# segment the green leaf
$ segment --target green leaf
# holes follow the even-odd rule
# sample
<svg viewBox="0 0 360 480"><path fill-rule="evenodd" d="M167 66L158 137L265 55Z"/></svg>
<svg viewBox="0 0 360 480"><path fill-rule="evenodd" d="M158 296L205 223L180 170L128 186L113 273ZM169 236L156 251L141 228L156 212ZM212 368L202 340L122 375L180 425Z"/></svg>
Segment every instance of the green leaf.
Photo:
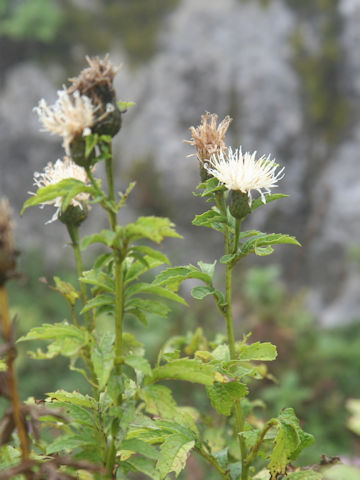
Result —
<svg viewBox="0 0 360 480"><path fill-rule="evenodd" d="M275 446L270 456L270 461L268 465L271 474L274 478L280 474L285 474L286 470L286 465L292 460L296 459L301 451L312 444L314 440L312 436L306 433L300 428L298 420L292 408L288 408L283 410L279 416L274 420L278 422L277 432L275 440Z"/></svg>
<svg viewBox="0 0 360 480"><path fill-rule="evenodd" d="M153 446L148 443L138 439L134 438L126 440L121 443L121 449L133 451L134 452L144 456L150 459L157 460L159 455L158 450Z"/></svg>
<svg viewBox="0 0 360 480"><path fill-rule="evenodd" d="M195 441L188 441L188 438L176 434L168 437L161 447L159 459L156 468L160 475L161 480L165 478L170 472L175 472L176 478L185 467L189 452L195 446Z"/></svg>
<svg viewBox="0 0 360 480"><path fill-rule="evenodd" d="M17 342L33 340L48 340L52 342L48 347L47 352L42 352L39 348L36 353L31 351L31 356L34 358L52 358L58 355L62 355L67 357L71 357L78 354L82 347L86 345L88 341L87 333L85 330L63 322L65 323L47 324L31 329L26 335L21 337Z"/></svg>
<svg viewBox="0 0 360 480"><path fill-rule="evenodd" d="M191 292L191 295L194 299L201 300L207 296L209 295L213 295L215 293L215 289L213 287L203 286L197 286L199 287L194 287Z"/></svg>
<svg viewBox="0 0 360 480"><path fill-rule="evenodd" d="M115 302L114 297L113 295L107 294L101 294L87 301L85 307L81 310L81 314L85 313L93 309L94 308L98 308L104 306L113 306Z"/></svg>
<svg viewBox="0 0 360 480"><path fill-rule="evenodd" d="M134 241L142 238L146 238L156 243L160 243L167 237L182 238L174 229L175 225L167 218L150 216L148 217L139 217L134 223L130 223L126 226L125 233L128 241Z"/></svg>
<svg viewBox="0 0 360 480"><path fill-rule="evenodd" d="M89 158L90 155L93 151L98 142L99 138L98 134L90 134L85 137L85 158Z"/></svg>
<svg viewBox="0 0 360 480"><path fill-rule="evenodd" d="M247 395L248 391L247 387L243 384L238 382L231 382L227 383L216 383L212 386L207 386L207 393L212 405L221 415L230 416L234 401L238 399L242 398Z"/></svg>
<svg viewBox="0 0 360 480"><path fill-rule="evenodd" d="M55 276L54 279L56 287L54 287L54 289L63 295L66 299L72 306L75 304L77 299L79 298L79 294L77 290L75 289L73 285L60 279L59 277Z"/></svg>
<svg viewBox="0 0 360 480"><path fill-rule="evenodd" d="M105 229L106 230L103 230L99 233L91 234L84 237L81 242L81 249L84 250L90 245L96 243L100 243L104 244L109 247L112 247L114 242L117 235L114 231Z"/></svg>
<svg viewBox="0 0 360 480"><path fill-rule="evenodd" d="M136 315L139 311L154 314L167 319L168 312L169 314L170 309L167 305L160 301L146 299L133 297L126 302L125 308L125 312Z"/></svg>
<svg viewBox="0 0 360 480"><path fill-rule="evenodd" d="M54 200L59 197L67 197L67 202L70 202L72 198L82 191L87 193L94 194L94 190L93 187L87 185L80 181L73 178L68 178L62 180L58 183L46 186L38 189L35 195L31 197L25 202L23 207L21 211L21 216L25 210L30 207L53 201Z"/></svg>
<svg viewBox="0 0 360 480"><path fill-rule="evenodd" d="M111 276L100 270L93 269L88 271L83 272L83 276L80 279L80 281L87 284L96 286L102 291L106 291L114 294L115 288L115 284L114 280Z"/></svg>
<svg viewBox="0 0 360 480"><path fill-rule="evenodd" d="M320 479L323 480L358 480L359 478L360 471L359 467L352 466L346 465L335 465L324 472ZM318 480L317 478L313 480Z"/></svg>
<svg viewBox="0 0 360 480"><path fill-rule="evenodd" d="M118 101L117 104L120 111L123 112L127 110L131 107L136 105L137 104L133 101Z"/></svg>
<svg viewBox="0 0 360 480"><path fill-rule="evenodd" d="M127 284L135 280L143 274L151 269L156 268L160 266L164 263L162 259L157 259L147 255L142 256L133 251L133 255L138 261L131 263L132 259L127 258L127 268L125 274L125 283Z"/></svg>
<svg viewBox="0 0 360 480"><path fill-rule="evenodd" d="M187 302L180 296L164 287L152 284L138 282L138 283L134 284L127 288L126 293L126 297L129 298L134 295L143 294L151 294L166 298L177 302L182 304L187 305Z"/></svg>
<svg viewBox="0 0 360 480"><path fill-rule="evenodd" d="M110 333L105 333L103 337L98 342L94 342L94 345L91 345L91 361L93 365L94 371L97 377L100 391L104 388L108 381L112 370L114 365L114 335Z"/></svg>
<svg viewBox="0 0 360 480"><path fill-rule="evenodd" d="M203 273L206 273L212 280L214 275L217 261L216 260L212 263L207 263L200 261L199 260L198 265Z"/></svg>
<svg viewBox="0 0 360 480"><path fill-rule="evenodd" d="M150 364L146 358L134 355L128 355L124 360L125 364L126 364L139 371L146 375L151 377L152 373L151 367Z"/></svg>
<svg viewBox="0 0 360 480"><path fill-rule="evenodd" d="M215 369L212 365L203 363L196 359L191 359L183 358L179 359L173 360L166 364L158 367L153 370L153 374L152 381L156 381L168 379L173 379L186 381L208 385L212 385L214 382Z"/></svg>
<svg viewBox="0 0 360 480"><path fill-rule="evenodd" d="M153 283L154 284L163 286L175 292L178 290L182 282L188 279L197 279L202 281L210 286L212 285L212 280L211 276L207 273L202 271L196 267L192 265L185 266L168 268L157 275Z"/></svg>
<svg viewBox="0 0 360 480"><path fill-rule="evenodd" d="M97 409L97 404L96 400L88 395L83 395L77 391L69 392L61 389L54 392L51 392L46 394L49 398L49 399L80 406L92 409Z"/></svg>
<svg viewBox="0 0 360 480"><path fill-rule="evenodd" d="M258 198L253 201L251 206L251 210L252 212L261 206L265 205L274 201L278 199L284 198L288 197L288 195L282 194L278 193L280 194L275 194L265 195L266 200L266 204L263 203L261 197Z"/></svg>
<svg viewBox="0 0 360 480"><path fill-rule="evenodd" d="M158 261L157 265L165 264L170 265L170 261L166 255L148 246L144 246L143 245L139 246L133 246L130 250L130 254L134 252L139 253L150 258L152 258Z"/></svg>
<svg viewBox="0 0 360 480"><path fill-rule="evenodd" d="M225 227L228 223L227 217L223 215L218 211L216 207L213 207L213 209L207 211L200 215L196 215L193 221L192 220L193 225L212 228L217 231L223 232L225 231Z"/></svg>
<svg viewBox="0 0 360 480"><path fill-rule="evenodd" d="M295 472L289 473L286 478L286 479L293 480L322 480L324 476L320 473L312 470L304 470L302 471ZM333 480L340 480L340 476L336 476ZM352 480L347 475L346 480ZM358 479L358 477L354 477L354 480ZM359 471L356 473L359 474ZM344 479L345 480L345 476Z"/></svg>
<svg viewBox="0 0 360 480"><path fill-rule="evenodd" d="M237 256L236 254L225 254L227 255L223 255L220 259L220 263L223 264L228 264L232 262Z"/></svg>
<svg viewBox="0 0 360 480"><path fill-rule="evenodd" d="M218 191L224 191L227 189L223 185L219 183L218 179L214 177L211 177L211 178L199 184L196 188L198 190L204 190L203 192L197 193L195 191L194 195L197 196L204 197L213 196L214 193Z"/></svg>
<svg viewBox="0 0 360 480"><path fill-rule="evenodd" d="M260 343L262 342L257 342L249 345L245 344L240 344L240 346L237 346L237 359L243 361L250 361L254 360L265 361L271 361L276 359L277 355L277 351L276 346L268 342Z"/></svg>
<svg viewBox="0 0 360 480"><path fill-rule="evenodd" d="M242 257L254 252L259 255L267 255L270 253L269 249L260 248L262 247L267 247L272 245L283 244L291 244L301 246L299 242L294 237L284 234L274 234L276 233L268 234L262 233L244 243L241 248L239 253L240 257Z"/></svg>
<svg viewBox="0 0 360 480"><path fill-rule="evenodd" d="M150 459L144 457L136 456L128 459L124 462L124 466L130 465L132 472L140 472L154 480L160 480L159 473L155 471L155 467L154 462ZM118 478L123 478L122 476ZM130 477L125 477L128 478Z"/></svg>

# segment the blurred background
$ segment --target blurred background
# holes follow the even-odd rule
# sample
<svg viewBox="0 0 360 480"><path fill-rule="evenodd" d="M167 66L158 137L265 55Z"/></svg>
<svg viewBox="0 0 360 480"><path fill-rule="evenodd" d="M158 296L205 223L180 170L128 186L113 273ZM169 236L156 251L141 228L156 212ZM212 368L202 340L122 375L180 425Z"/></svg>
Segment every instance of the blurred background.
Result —
<svg viewBox="0 0 360 480"><path fill-rule="evenodd" d="M12 311L18 314L19 335L39 323L64 320L69 314L64 300L38 279L62 272L64 278L72 278L72 259L65 230L60 224L44 225L52 215L52 209L29 209L21 219L18 213L33 187L33 173L62 156L61 140L40 131L40 125L32 109L42 97L53 104L57 90L86 66L85 55L110 55L113 64L123 64L114 84L120 100L137 102L123 118L123 127L116 139L114 151L118 159L116 180L118 191L134 179L138 182L122 221L126 222L138 214L170 216L185 240L174 240L164 245L175 265L213 260L221 254L222 241L219 235L191 226L193 217L205 210L205 203L191 195L199 180L197 159L187 157L193 149L182 141L190 138L189 126L198 124L205 111L234 117L227 138L229 145L272 156L286 169L278 191L291 196L257 211L245 227L295 235L304 247L278 246L276 255L247 262L238 275L238 293L236 297L237 335L252 330L252 340L272 341L278 346L279 358L269 370L280 383L269 381L253 392L269 405L265 415L290 405L295 407L305 429L318 439L303 461L316 462L321 454L360 457L360 441L345 425L349 414L345 406L347 398L360 396L360 160L360 0L0 0L0 196L8 196L13 207L23 280L11 285ZM222 328L211 304L191 301L191 310L175 309L167 322L152 317L148 331L130 325L142 339L152 360L166 337L203 327L207 333ZM80 379L61 361L32 361L24 354L18 358L23 396L39 396L58 388L81 388ZM95 208L83 228L83 234L98 229L102 221ZM201 405L205 396L196 389L181 400Z"/></svg>

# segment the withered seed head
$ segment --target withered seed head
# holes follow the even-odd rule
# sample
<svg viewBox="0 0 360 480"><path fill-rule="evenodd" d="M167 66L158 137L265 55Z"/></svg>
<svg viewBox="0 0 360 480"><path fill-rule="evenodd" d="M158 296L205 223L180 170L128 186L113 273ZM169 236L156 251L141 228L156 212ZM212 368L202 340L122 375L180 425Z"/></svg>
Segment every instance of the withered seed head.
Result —
<svg viewBox="0 0 360 480"><path fill-rule="evenodd" d="M93 133L106 134L113 136L118 132L121 126L121 114L116 103L116 95L113 86L113 82L114 78L120 69L120 66L115 67L109 59L109 55L106 55L104 59L100 59L100 57L86 57L89 66L82 71L79 76L69 79L72 84L68 90L69 94L79 91L81 95L89 97L96 108L96 121L93 129Z"/></svg>
<svg viewBox="0 0 360 480"><path fill-rule="evenodd" d="M0 287L9 279L15 276L16 258L18 255L18 251L14 249L13 236L13 225L10 216L10 209L8 200L3 197L0 201Z"/></svg>
<svg viewBox="0 0 360 480"><path fill-rule="evenodd" d="M213 154L217 154L222 150L226 150L225 139L226 133L232 120L230 116L226 116L217 126L218 115L207 112L201 118L201 124L197 127L191 126L190 130L192 134L192 139L185 142L195 146L197 152L197 156L201 164L205 162L207 163Z"/></svg>

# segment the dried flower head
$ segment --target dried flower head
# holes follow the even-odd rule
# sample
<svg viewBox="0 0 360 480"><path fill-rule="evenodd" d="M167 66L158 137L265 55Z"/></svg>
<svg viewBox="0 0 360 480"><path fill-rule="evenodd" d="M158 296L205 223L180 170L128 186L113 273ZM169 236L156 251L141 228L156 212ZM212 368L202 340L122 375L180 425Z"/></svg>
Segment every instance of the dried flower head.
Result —
<svg viewBox="0 0 360 480"><path fill-rule="evenodd" d="M90 98L92 102L96 107L96 124L94 128L94 133L104 134L114 136L119 130L121 126L121 113L117 106L115 91L113 87L113 81L121 66L115 67L110 60L107 54L103 60L98 57L86 57L89 66L82 71L79 76L69 79L72 83L68 90L69 95L78 90L81 95L85 95Z"/></svg>
<svg viewBox="0 0 360 480"><path fill-rule="evenodd" d="M208 112L201 116L201 124L197 127L191 126L190 130L193 138L189 141L184 141L196 147L197 154L191 154L190 156L197 155L201 165L203 165L209 162L211 156L226 150L225 139L226 133L232 120L228 115L217 126L218 116L217 114L211 114Z"/></svg>
<svg viewBox="0 0 360 480"><path fill-rule="evenodd" d="M77 165L68 157L64 157L63 161L59 159L53 164L49 162L42 173L36 172L34 174L34 184L39 188L55 184L67 178L73 178L82 182L88 184L89 180L87 175L85 169ZM56 207L56 211L52 217L47 223L53 222L58 219L61 212L62 197L58 197L54 199L43 203L42 202L41 207L52 203ZM87 193L82 192L72 199L71 206L78 207L83 210L90 195Z"/></svg>
<svg viewBox="0 0 360 480"><path fill-rule="evenodd" d="M14 247L13 236L13 224L11 220L11 215L9 203L5 197L0 200L0 285L3 285L7 280L15 275L16 259L18 252Z"/></svg>
<svg viewBox="0 0 360 480"><path fill-rule="evenodd" d="M74 77L69 79L72 84L67 93L71 93L78 91L83 95L87 95L93 98L95 86L99 90L109 90L109 92L113 92L113 81L121 66L115 67L110 60L108 53L103 60L98 57L93 57L85 56L89 66L82 71L78 77ZM110 98L108 102L112 102Z"/></svg>
<svg viewBox="0 0 360 480"><path fill-rule="evenodd" d="M95 109L90 99L76 91L71 95L63 90L58 92L58 99L53 106L48 106L44 99L40 100L38 107L33 109L37 113L45 131L49 131L50 133L59 135L64 138L63 145L67 153L69 153L69 147L72 141L77 137L85 136L90 134L95 121Z"/></svg>
<svg viewBox="0 0 360 480"><path fill-rule="evenodd" d="M230 146L225 154L222 150L219 155L213 155L210 160L209 164L205 166L208 172L226 186L228 190L239 191L248 195L249 206L252 201L252 190L258 191L264 204L266 202L266 198L264 193L271 193L271 189L277 187L277 182L284 177L283 171L285 167L276 172L278 165L274 159L270 161L270 154L268 157L262 156L256 160L256 152L242 154L241 148L233 151Z"/></svg>

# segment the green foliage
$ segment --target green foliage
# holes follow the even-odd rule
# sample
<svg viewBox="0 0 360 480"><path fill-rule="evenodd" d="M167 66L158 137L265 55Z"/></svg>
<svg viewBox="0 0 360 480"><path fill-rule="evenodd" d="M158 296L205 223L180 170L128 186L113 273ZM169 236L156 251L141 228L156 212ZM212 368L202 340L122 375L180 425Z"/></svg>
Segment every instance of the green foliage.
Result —
<svg viewBox="0 0 360 480"><path fill-rule="evenodd" d="M36 39L46 43L49 43L54 41L62 24L63 18L61 11L54 0L31 0L33 1L22 0L18 2L14 2L10 0L2 0L0 15L0 36L5 36L17 41L22 40Z"/></svg>

